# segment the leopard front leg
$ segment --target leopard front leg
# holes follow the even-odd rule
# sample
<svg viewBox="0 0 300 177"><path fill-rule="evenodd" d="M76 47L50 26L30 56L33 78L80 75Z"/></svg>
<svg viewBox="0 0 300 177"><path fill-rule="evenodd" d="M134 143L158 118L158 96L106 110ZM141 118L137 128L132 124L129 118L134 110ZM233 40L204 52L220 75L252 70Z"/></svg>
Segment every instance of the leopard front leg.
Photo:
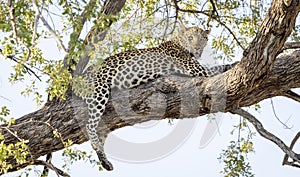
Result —
<svg viewBox="0 0 300 177"><path fill-rule="evenodd" d="M206 72L209 78L210 77L211 77L225 72L230 69L234 67L238 62L233 62L235 63L222 65L214 66L209 68L205 68Z"/></svg>
<svg viewBox="0 0 300 177"><path fill-rule="evenodd" d="M106 138L107 134L107 132L100 132L100 138L97 133L97 128L99 124L104 125L104 123L101 119L101 115L102 116L109 98L109 91L110 93L109 87L106 85L101 88L101 93L95 91L93 95L89 98L85 100L88 106L89 118L89 119L86 125L86 129L93 148L96 152L99 160L104 168L109 171L113 170L113 166L112 165L108 160L104 152L104 142ZM105 90L107 92L102 92Z"/></svg>

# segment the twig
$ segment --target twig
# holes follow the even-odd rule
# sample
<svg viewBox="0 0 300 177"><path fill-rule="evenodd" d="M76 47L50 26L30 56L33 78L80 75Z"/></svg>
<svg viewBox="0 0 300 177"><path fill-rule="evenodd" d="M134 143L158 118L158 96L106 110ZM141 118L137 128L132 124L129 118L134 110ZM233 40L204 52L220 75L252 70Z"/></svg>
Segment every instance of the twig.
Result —
<svg viewBox="0 0 300 177"><path fill-rule="evenodd" d="M24 64L19 62L18 60L21 60L16 57L12 55L10 55L6 57L8 58L16 62L16 63L20 63L25 69L26 71L29 75L33 74L39 81L43 81L41 79L34 71ZM1 54L1 49L0 52Z"/></svg>
<svg viewBox="0 0 300 177"><path fill-rule="evenodd" d="M1 126L0 128L3 128L4 129L12 135L17 139L19 140L17 141L23 142L24 140L18 137L16 133L11 131L8 127L3 127Z"/></svg>
<svg viewBox="0 0 300 177"><path fill-rule="evenodd" d="M288 127L285 123L284 124L278 116L277 116L273 102L272 98L270 99L273 113L276 119L283 125L285 129L290 129L293 127Z"/></svg>
<svg viewBox="0 0 300 177"><path fill-rule="evenodd" d="M36 39L37 30L38 26L38 22L40 17L40 13L39 15L38 11L35 12L34 28L33 30L35 30L33 32L32 39L32 43L33 45Z"/></svg>
<svg viewBox="0 0 300 177"><path fill-rule="evenodd" d="M289 158L287 154L285 154L282 165L288 165L293 166L299 168L300 168L300 165L294 163L294 161L292 162L288 161L288 157ZM293 149L294 146L297 141L300 137L300 133L299 131L292 141L290 147L290 149Z"/></svg>
<svg viewBox="0 0 300 177"><path fill-rule="evenodd" d="M283 96L284 96L288 98L292 99L300 103L300 95L292 91L293 90L290 90L283 92Z"/></svg>
<svg viewBox="0 0 300 177"><path fill-rule="evenodd" d="M229 31L229 32L240 47L244 50L245 50L245 48L240 42L236 36L230 28L224 23L220 20L218 16L211 15L203 11L193 10L185 9L181 9L178 5L176 0L173 0L174 4L176 10L183 12L194 13L198 13L203 14L214 19L215 20L227 30Z"/></svg>
<svg viewBox="0 0 300 177"><path fill-rule="evenodd" d="M40 18L45 26L55 39L57 43L60 47L65 53L68 53L67 50L63 44L62 40L59 37L56 33L51 27L41 14L38 8L36 0L31 1L33 2L33 6L36 12L40 17Z"/></svg>
<svg viewBox="0 0 300 177"><path fill-rule="evenodd" d="M70 177L70 175L56 167L52 164L42 160L34 160L33 163L33 165L42 165L54 171L58 177L61 176L66 177Z"/></svg>
<svg viewBox="0 0 300 177"><path fill-rule="evenodd" d="M10 102L13 102L11 100L5 97L0 95L0 98L4 99Z"/></svg>
<svg viewBox="0 0 300 177"><path fill-rule="evenodd" d="M15 19L15 11L14 7L13 0L8 0L9 14L10 18L10 22L12 26L14 39L16 40L16 44L18 45L17 29Z"/></svg>
<svg viewBox="0 0 300 177"><path fill-rule="evenodd" d="M43 172L42 172L41 176L48 176L49 172L49 170L48 166L44 166ZM46 162L50 164L51 164L52 157L52 153L50 153L46 155Z"/></svg>
<svg viewBox="0 0 300 177"><path fill-rule="evenodd" d="M237 114L244 117L245 118L252 124L261 136L273 142L274 143L284 152L291 158L295 161L299 163L300 163L300 155L294 152L280 139L276 136L266 130L263 126L261 122L248 112L240 108L236 108L230 111L231 113Z"/></svg>

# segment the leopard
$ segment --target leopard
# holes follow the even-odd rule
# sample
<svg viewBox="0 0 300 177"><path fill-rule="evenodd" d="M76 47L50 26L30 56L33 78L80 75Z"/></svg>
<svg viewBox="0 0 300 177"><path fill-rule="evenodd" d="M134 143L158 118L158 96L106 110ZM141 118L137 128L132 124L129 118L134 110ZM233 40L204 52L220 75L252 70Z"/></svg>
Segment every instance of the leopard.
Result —
<svg viewBox="0 0 300 177"><path fill-rule="evenodd" d="M236 63L232 64L228 64L211 67L205 67L199 64L198 60L202 54L207 43L210 30L204 30L198 26L190 27L186 27L180 23L178 35L167 41L162 43L156 47L145 48L125 51L108 57L99 65L91 65L83 72L82 77L85 82L85 87L78 87L74 90L75 94L84 100L88 108L88 113L89 117L86 124L86 130L93 149L94 149L103 168L109 171L113 170L113 166L108 160L104 151L104 142L108 134L100 131L100 135L98 137L97 128L101 121L101 117L104 112L109 99L110 99L111 89L115 88L122 89L130 89L151 81L163 76L174 75L181 75L191 77L211 77L224 72L232 68Z"/></svg>

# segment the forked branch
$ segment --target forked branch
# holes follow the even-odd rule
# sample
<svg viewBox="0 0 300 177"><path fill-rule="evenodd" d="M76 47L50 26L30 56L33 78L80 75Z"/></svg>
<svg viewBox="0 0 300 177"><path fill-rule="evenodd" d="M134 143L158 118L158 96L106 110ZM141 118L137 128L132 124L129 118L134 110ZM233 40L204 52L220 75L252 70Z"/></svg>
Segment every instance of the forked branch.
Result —
<svg viewBox="0 0 300 177"><path fill-rule="evenodd" d="M56 167L51 163L41 160L35 160L33 164L34 165L41 165L54 171L58 177L61 176L66 177L70 177L70 175Z"/></svg>
<svg viewBox="0 0 300 177"><path fill-rule="evenodd" d="M285 154L282 165L289 165L295 167L300 168L300 164L298 162L298 164L294 161L296 160L290 161L288 161L289 157L287 154ZM300 132L298 132L296 136L294 138L291 143L290 148L292 150L297 141L300 137Z"/></svg>

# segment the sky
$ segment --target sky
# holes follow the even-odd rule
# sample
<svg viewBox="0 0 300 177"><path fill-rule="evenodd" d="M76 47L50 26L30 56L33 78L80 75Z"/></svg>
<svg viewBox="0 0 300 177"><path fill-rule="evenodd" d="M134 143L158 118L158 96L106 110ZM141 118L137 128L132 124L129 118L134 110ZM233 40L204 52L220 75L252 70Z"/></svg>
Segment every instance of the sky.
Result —
<svg viewBox="0 0 300 177"><path fill-rule="evenodd" d="M99 172L97 167L94 167L85 162L75 162L70 168L68 172L72 177L82 177L82 175L115 177L119 176L128 177L138 177L142 176L147 177L180 177L184 176L195 177L218 177L223 167L218 158L223 149L226 149L231 140L237 140L237 136L230 134L234 125L239 124L239 117L228 113L224 114L218 114L217 117L220 122L217 128L211 129L217 123L214 121L209 121L206 115L195 119L187 119L174 121L171 126L166 120L160 121L154 121L130 127L121 128L109 135L105 149L108 154L109 160L114 164L114 171L110 172L104 171ZM278 117L289 126L293 128L285 129L283 125L277 120L273 112L270 99L260 102L262 108L258 113L251 108L246 108L262 122L266 129L280 137L286 144L290 143L292 139L300 129L300 123L299 116L300 104L292 100L281 97L277 97L272 99ZM281 165L284 154L276 145L257 134L253 139L255 151L255 153L249 155L248 159L252 166L254 174L258 177L270 176L275 177L290 176L299 176L300 170L292 167ZM4 60L3 56L0 56L0 106L7 105L11 112L11 116L17 118L29 113L40 108L33 102L33 97L24 97L20 93L31 78L30 76L23 82L11 84L7 82L7 78L12 70L13 62L9 60ZM55 42L52 40L45 40L40 45L44 52L44 56L48 58L62 58L63 54L57 51ZM63 163L61 155L61 151L54 153L53 162L55 166L60 167ZM89 153L92 149L89 142L79 145L75 145L76 149L85 150ZM42 76L43 82L38 83L41 92L48 86L45 83L46 78ZM209 141L205 144L200 145L201 138L208 137ZM203 59L210 55L210 50L206 48ZM20 172L10 173L3 176L18 176ZM295 151L300 153L300 145L296 145ZM205 131L206 128L210 129L212 134L208 135ZM56 176L51 171L50 176ZM300 88L296 90L300 95ZM249 124L251 129L255 131L253 127ZM96 158L95 152L92 157ZM141 153L140 157L135 155ZM46 98L46 92L43 97Z"/></svg>

